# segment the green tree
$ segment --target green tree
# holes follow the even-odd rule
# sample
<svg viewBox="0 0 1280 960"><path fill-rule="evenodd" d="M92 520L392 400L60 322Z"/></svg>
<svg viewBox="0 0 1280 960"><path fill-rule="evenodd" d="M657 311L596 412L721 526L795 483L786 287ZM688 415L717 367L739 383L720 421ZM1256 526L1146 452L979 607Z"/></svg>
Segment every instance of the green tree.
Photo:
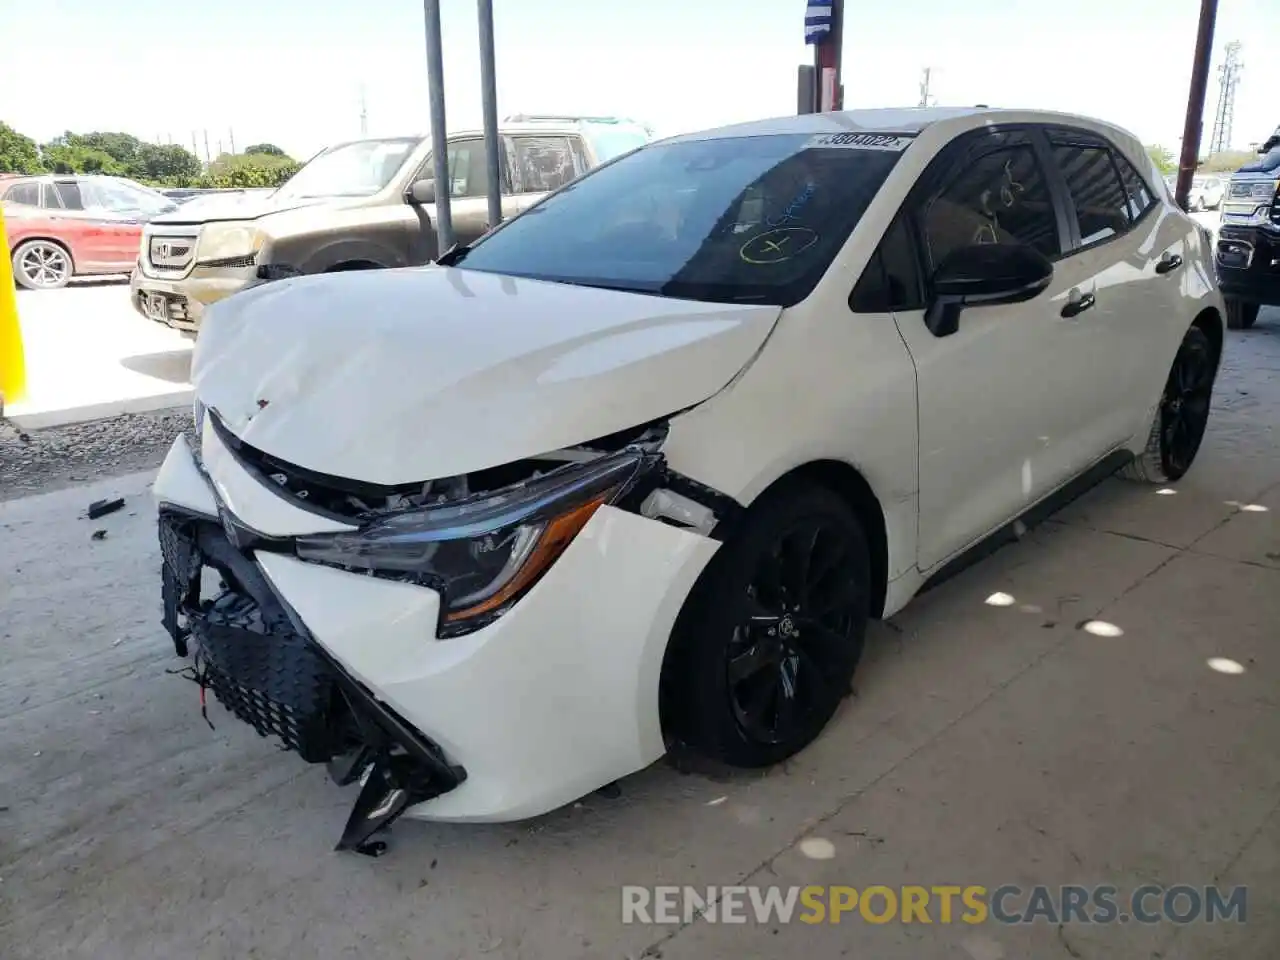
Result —
<svg viewBox="0 0 1280 960"><path fill-rule="evenodd" d="M224 154L210 164L208 172L209 187L257 188L274 187L282 184L298 170L299 164L286 156L275 156L263 154L241 155Z"/></svg>
<svg viewBox="0 0 1280 960"><path fill-rule="evenodd" d="M87 148L110 155L122 168L132 171L136 167L140 150L143 144L138 138L130 134L119 132L92 132L84 134L76 134L69 132L62 138L68 146Z"/></svg>
<svg viewBox="0 0 1280 960"><path fill-rule="evenodd" d="M262 143L249 146L242 152L246 155L264 155L288 158L288 155L279 147L270 143Z"/></svg>
<svg viewBox="0 0 1280 960"><path fill-rule="evenodd" d="M94 174L121 175L126 172L126 167L105 151L76 143L65 143L63 137L41 146L42 164L51 172L59 174Z"/></svg>
<svg viewBox="0 0 1280 960"><path fill-rule="evenodd" d="M130 174L138 179L164 182L176 186L188 186L201 176L202 170L198 158L184 147L177 144L160 145L141 143Z"/></svg>
<svg viewBox="0 0 1280 960"><path fill-rule="evenodd" d="M1151 144L1146 147L1148 155L1163 175L1168 175L1176 172L1178 165L1173 153L1164 146L1157 144Z"/></svg>
<svg viewBox="0 0 1280 960"><path fill-rule="evenodd" d="M0 120L0 172L15 173L36 173L45 172L36 143L33 139L18 132Z"/></svg>

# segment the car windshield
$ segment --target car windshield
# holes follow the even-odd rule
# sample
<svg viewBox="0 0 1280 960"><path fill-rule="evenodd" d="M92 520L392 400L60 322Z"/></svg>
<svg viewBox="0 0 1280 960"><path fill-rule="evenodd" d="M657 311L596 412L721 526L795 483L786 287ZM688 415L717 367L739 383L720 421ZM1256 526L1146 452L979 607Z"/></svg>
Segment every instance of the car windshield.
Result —
<svg viewBox="0 0 1280 960"><path fill-rule="evenodd" d="M546 280L714 302L754 302L788 306L802 299L815 286L885 180L909 139L895 135L851 134L833 135L776 135L685 141L646 147L577 180L479 241L460 263L461 268Z"/></svg>
<svg viewBox="0 0 1280 960"><path fill-rule="evenodd" d="M314 157L276 191L276 197L297 199L328 197L353 197L370 196L387 187L410 153L420 141L414 138L391 139L358 141L329 148Z"/></svg>

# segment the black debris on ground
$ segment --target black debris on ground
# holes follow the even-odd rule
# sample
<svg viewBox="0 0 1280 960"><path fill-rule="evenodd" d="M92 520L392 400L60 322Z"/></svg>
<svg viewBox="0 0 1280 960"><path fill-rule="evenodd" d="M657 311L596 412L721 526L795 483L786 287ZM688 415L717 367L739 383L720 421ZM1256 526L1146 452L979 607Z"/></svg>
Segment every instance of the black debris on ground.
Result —
<svg viewBox="0 0 1280 960"><path fill-rule="evenodd" d="M94 501L89 507L87 514L89 520L97 519L115 512L123 508L125 502L123 498L108 499Z"/></svg>

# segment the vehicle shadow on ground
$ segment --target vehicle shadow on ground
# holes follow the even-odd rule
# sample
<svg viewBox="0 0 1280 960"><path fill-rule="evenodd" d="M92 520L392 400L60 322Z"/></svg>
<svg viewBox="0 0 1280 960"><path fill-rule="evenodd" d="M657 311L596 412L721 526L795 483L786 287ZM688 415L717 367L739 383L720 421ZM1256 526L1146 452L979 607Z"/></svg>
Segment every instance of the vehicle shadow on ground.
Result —
<svg viewBox="0 0 1280 960"><path fill-rule="evenodd" d="M119 361L122 366L134 372L157 379L176 384L186 385L190 383L191 349L175 350L136 355L123 358Z"/></svg>

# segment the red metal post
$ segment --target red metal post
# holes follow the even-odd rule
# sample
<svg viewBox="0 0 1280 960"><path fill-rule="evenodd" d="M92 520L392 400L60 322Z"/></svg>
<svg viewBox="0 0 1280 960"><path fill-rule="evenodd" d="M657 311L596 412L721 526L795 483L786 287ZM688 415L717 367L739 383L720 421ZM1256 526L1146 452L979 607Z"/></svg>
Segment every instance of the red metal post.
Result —
<svg viewBox="0 0 1280 960"><path fill-rule="evenodd" d="M815 47L815 76L817 113L843 109L843 91L840 66L841 61L844 5L843 0L834 0L832 7L832 30Z"/></svg>
<svg viewBox="0 0 1280 960"><path fill-rule="evenodd" d="M1183 210L1187 209L1190 188L1198 161L1202 132L1204 108L1215 26L1218 0L1202 0L1194 59L1175 195L1176 202Z"/></svg>

